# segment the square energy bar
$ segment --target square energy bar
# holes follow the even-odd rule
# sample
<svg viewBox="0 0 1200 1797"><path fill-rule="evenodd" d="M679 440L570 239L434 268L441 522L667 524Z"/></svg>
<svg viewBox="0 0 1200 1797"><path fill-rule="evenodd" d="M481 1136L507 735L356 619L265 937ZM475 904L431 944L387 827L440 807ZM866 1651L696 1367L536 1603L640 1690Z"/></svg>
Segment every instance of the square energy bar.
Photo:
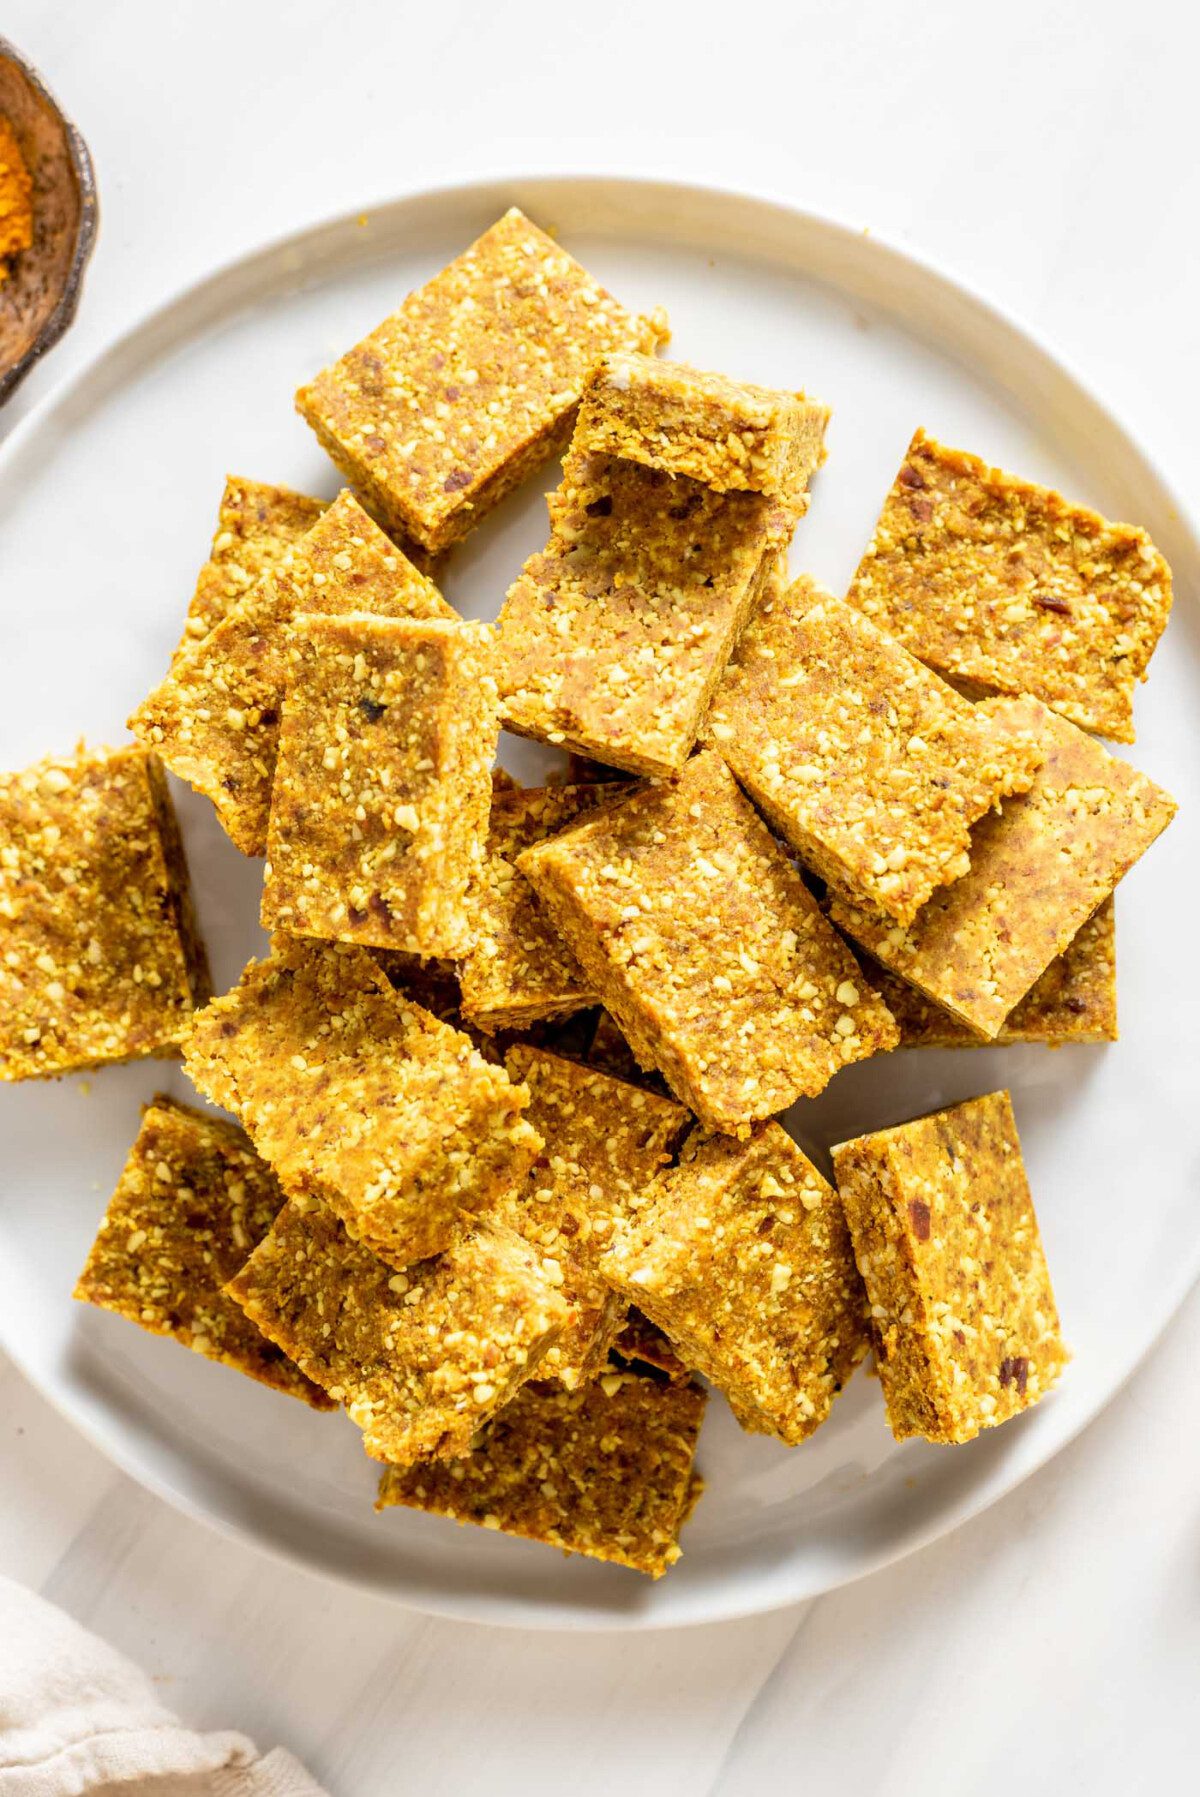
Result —
<svg viewBox="0 0 1200 1797"><path fill-rule="evenodd" d="M264 1237L286 1199L276 1179L239 1128L160 1094L145 1108L140 1128L73 1296L124 1317L153 1334L169 1336L194 1351L321 1410L333 1407L328 1396L248 1320L222 1289Z"/></svg>
<svg viewBox="0 0 1200 1797"><path fill-rule="evenodd" d="M978 693L1032 694L1077 725L1122 742L1133 742L1132 699L1168 618L1172 600L1171 570L1143 530L1106 519L1046 488L1017 479L962 451L947 448L917 431L847 597L936 671Z"/></svg>
<svg viewBox="0 0 1200 1797"><path fill-rule="evenodd" d="M252 855L264 855L282 708L289 666L289 628L303 613L366 613L405 618L457 618L436 588L403 555L346 491L342 493L277 568L265 574L212 630L176 656L166 677L130 718L128 727L180 777L212 800L222 824L239 850Z"/></svg>
<svg viewBox="0 0 1200 1797"><path fill-rule="evenodd" d="M1041 1044L1052 1048L1118 1040L1115 946L1114 903L1111 897L1086 921L1062 953L1055 958L1006 1019L994 1041L998 1045ZM986 1045L988 1039L968 1028L908 983L873 962L868 972L900 1028L900 1046L956 1048Z"/></svg>
<svg viewBox="0 0 1200 1797"><path fill-rule="evenodd" d="M508 1231L480 1227L456 1237L444 1253L398 1272L352 1240L334 1213L317 1199L297 1196L280 1212L272 1229L227 1288L249 1319L300 1365L308 1377L344 1406L361 1430L368 1455L402 1465L427 1455L464 1455L478 1429L517 1393L570 1317L560 1292L542 1276L530 1246Z"/></svg>
<svg viewBox="0 0 1200 1797"><path fill-rule="evenodd" d="M1174 816L1176 804L1160 787L1034 699L985 701L984 706L1008 715L1017 731L1040 738L1045 757L1027 794L1009 800L974 829L969 871L951 886L940 888L909 926L891 923L835 898L830 915L879 961L980 1034L994 1040L1012 1010Z"/></svg>
<svg viewBox="0 0 1200 1797"><path fill-rule="evenodd" d="M623 789L607 784L518 789L493 795L491 804L485 861L471 900L472 942L459 964L464 1014L483 1031L525 1027L538 1020L565 1017L594 1003L594 996L576 959L559 935L515 861L523 851L563 829L594 808L619 796Z"/></svg>
<svg viewBox="0 0 1200 1797"><path fill-rule="evenodd" d="M559 745L610 766L653 775L678 773L693 745L718 679L794 520L783 502L743 490L721 493L687 476L674 476L623 457L594 453L577 429L558 490L549 498L551 534L546 548L529 559L507 595L498 620L502 714L508 729Z"/></svg>
<svg viewBox="0 0 1200 1797"><path fill-rule="evenodd" d="M367 951L352 945L319 945L277 936L268 959L250 963L238 985L197 1016L186 1047L186 1068L199 1090L237 1115L290 1196L309 1192L329 1203L353 1233L398 1269L443 1249L462 1214L482 1210L527 1172L543 1143L523 1116L529 1095L477 1053L468 1038L395 990Z"/></svg>
<svg viewBox="0 0 1200 1797"><path fill-rule="evenodd" d="M265 484L231 475L226 480L208 560L201 568L189 607L181 649L207 636L259 579L283 565L289 553L328 507L329 502L299 493L284 486Z"/></svg>
<svg viewBox="0 0 1200 1797"><path fill-rule="evenodd" d="M482 869L492 787L490 773L499 732L492 632L483 624L352 615L301 617L292 630L289 678L272 793L262 907L263 926L423 955L452 956L464 950L473 930L464 900Z"/></svg>
<svg viewBox="0 0 1200 1797"><path fill-rule="evenodd" d="M612 1373L573 1392L545 1385L526 1385L490 1426L467 1457L449 1462L427 1462L407 1470L390 1467L382 1476L376 1509L405 1506L532 1540L658 1577L679 1559L678 1534L698 1495L692 1464L707 1397L694 1383L667 1384L629 1374Z"/></svg>
<svg viewBox="0 0 1200 1797"><path fill-rule="evenodd" d="M383 519L435 553L466 535L502 498L562 444L587 378L603 355L614 350L652 350L667 336L665 318L631 315L551 238L514 207L360 343L298 393L295 404L335 463Z"/></svg>
<svg viewBox="0 0 1200 1797"><path fill-rule="evenodd" d="M620 353L604 358L585 390L577 428L591 451L632 459L675 476L686 476L720 492L740 490L767 494L790 502L797 518L807 507L807 481L825 458L824 437L830 414L827 407L798 393L768 389L678 363L638 354Z"/></svg>
<svg viewBox="0 0 1200 1797"><path fill-rule="evenodd" d="M833 1401L867 1350L866 1302L838 1196L778 1123L760 1125L744 1143L698 1131L685 1142L678 1164L659 1174L636 1213L615 1227L613 1247L600 1264L603 1275L665 1332L686 1364L702 1373L725 1394L742 1427L796 1445L825 1421Z"/></svg>
<svg viewBox="0 0 1200 1797"><path fill-rule="evenodd" d="M563 1294L576 1311L576 1320L547 1355L541 1377L556 1377L571 1388L600 1372L628 1309L600 1277L599 1265L618 1220L635 1212L649 1183L691 1124L689 1114L675 1102L554 1054L519 1043L510 1048L505 1062L510 1078L530 1091L529 1121L546 1143L527 1179L500 1198L491 1213L526 1237L557 1270Z"/></svg>
<svg viewBox="0 0 1200 1797"><path fill-rule="evenodd" d="M733 1133L823 1089L839 1068L897 1043L895 1025L791 863L742 794L719 756L707 751L688 761L679 780L653 785L520 856L519 862L644 1068L658 1068L672 1089L709 1127Z"/></svg>
<svg viewBox="0 0 1200 1797"><path fill-rule="evenodd" d="M772 825L829 885L853 901L907 923L935 890L968 871L970 827L1005 795L1027 790L1042 754L1037 743L1000 727L858 611L837 601L805 576L784 592L763 594L722 677L703 731Z"/></svg>
<svg viewBox="0 0 1200 1797"><path fill-rule="evenodd" d="M835 1174L870 1301L876 1359L889 1421L897 1440L918 1435L940 1443L964 1442L1037 1402L1056 1383L1068 1359L1023 1164L1009 1094L1001 1090L832 1148Z"/></svg>
<svg viewBox="0 0 1200 1797"><path fill-rule="evenodd" d="M211 990L206 954L196 924L182 842L161 765L139 747L47 758L20 773L0 774L0 1081L52 1076L105 1063L176 1054L194 1008L205 1003Z"/></svg>

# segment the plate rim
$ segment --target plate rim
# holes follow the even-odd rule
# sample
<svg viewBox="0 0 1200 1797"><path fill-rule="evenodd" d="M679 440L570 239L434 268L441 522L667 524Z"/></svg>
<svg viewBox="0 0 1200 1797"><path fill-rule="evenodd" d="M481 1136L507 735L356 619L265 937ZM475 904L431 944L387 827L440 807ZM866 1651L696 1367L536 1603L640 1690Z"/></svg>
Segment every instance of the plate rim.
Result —
<svg viewBox="0 0 1200 1797"><path fill-rule="evenodd" d="M1001 305L938 258L847 217L798 203L779 191L591 168L508 171L406 187L296 224L173 286L99 343L79 365L54 384L0 439L0 484L20 457L25 444L82 389L146 337L154 341L180 313L307 243L355 227L364 216L420 203L455 202L490 192L543 192L552 206L554 192L596 186L665 196L685 194L696 203L744 204L777 216L786 227L826 233L861 251L862 244L948 292L990 329L1053 372L1085 402L1116 444L1163 497L1171 517L1171 534L1200 562L1200 520L1139 436L1126 425L1106 394L1019 312ZM1122 1391L1165 1335L1200 1276L1200 1238L1167 1292L1163 1308L1115 1382L1087 1402L1065 1430L1010 1477L998 1469L963 1499L945 1506L816 1587L783 1573L775 1591L739 1597L737 1579L707 1598L702 1611L681 1616L646 1609L608 1613L539 1607L536 1601L409 1592L309 1556L242 1521L215 1513L137 1458L138 1454L71 1406L68 1395L40 1378L0 1318L0 1349L54 1411L122 1473L176 1511L232 1542L251 1547L274 1562L420 1613L490 1627L609 1634L697 1627L785 1609L857 1582L956 1531L1015 1490L1079 1437ZM824 286L834 285L818 273L811 277Z"/></svg>

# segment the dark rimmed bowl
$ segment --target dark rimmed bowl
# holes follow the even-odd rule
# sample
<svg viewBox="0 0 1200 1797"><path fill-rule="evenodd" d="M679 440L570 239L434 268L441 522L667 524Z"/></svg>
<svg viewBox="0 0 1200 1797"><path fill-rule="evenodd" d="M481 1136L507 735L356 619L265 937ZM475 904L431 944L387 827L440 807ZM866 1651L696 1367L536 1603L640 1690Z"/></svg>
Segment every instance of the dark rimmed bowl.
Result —
<svg viewBox="0 0 1200 1797"><path fill-rule="evenodd" d="M0 111L11 123L33 182L34 243L11 262L8 277L0 286L0 405L4 404L37 361L57 343L75 317L98 223L98 204L91 156L78 129L66 118L40 78L10 42L0 36Z"/></svg>

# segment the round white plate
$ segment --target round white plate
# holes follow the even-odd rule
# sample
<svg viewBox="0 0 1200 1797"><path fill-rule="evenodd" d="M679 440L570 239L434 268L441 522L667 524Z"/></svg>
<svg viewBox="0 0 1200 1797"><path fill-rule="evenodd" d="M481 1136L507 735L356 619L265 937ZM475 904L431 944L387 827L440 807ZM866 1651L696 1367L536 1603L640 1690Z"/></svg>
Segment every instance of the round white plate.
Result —
<svg viewBox="0 0 1200 1797"><path fill-rule="evenodd" d="M819 1156L831 1142L1000 1085L1010 1086L1074 1362L1057 1393L1024 1418L957 1450L891 1441L875 1381L859 1374L812 1442L793 1450L741 1433L714 1397L699 1454L710 1487L684 1537L684 1559L661 1583L413 1513L372 1514L375 1475L348 1420L318 1416L116 1318L73 1304L69 1294L138 1123L138 1105L160 1087L191 1097L177 1068L152 1063L0 1092L0 1343L46 1394L129 1473L190 1513L276 1552L433 1612L522 1625L637 1628L735 1616L812 1596L927 1542L1011 1489L1096 1414L1155 1339L1200 1269L1196 1055L1200 962L1182 931L1200 879L1195 822L1200 671L1195 604L1200 546L1158 472L1078 380L1024 332L938 272L855 231L768 201L675 185L586 178L508 180L427 193L320 226L228 268L146 320L27 418L0 454L0 546L5 612L0 668L0 766L15 767L76 740L123 741L123 719L166 667L227 470L332 494L337 478L291 406L295 387L360 336L514 201L552 230L630 306L670 308L677 357L772 385L805 388L833 405L828 457L793 549L793 565L844 591L915 425L1149 529L1173 563L1182 600L1138 704L1135 761L1185 802L1181 818L1121 887L1118 931L1123 1040L1114 1047L908 1052L851 1069L790 1118L802 1143ZM177 787L199 907L220 991L261 943L256 917L260 869L226 843L206 802ZM446 591L466 612L491 618L523 558L543 542L550 468L485 524L451 561Z"/></svg>

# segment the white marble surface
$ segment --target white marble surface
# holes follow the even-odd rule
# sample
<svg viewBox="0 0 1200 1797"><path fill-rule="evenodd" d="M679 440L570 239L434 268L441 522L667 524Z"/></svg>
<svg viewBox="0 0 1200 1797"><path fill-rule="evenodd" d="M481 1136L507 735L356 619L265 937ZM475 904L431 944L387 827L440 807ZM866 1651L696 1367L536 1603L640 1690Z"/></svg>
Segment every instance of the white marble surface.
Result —
<svg viewBox="0 0 1200 1797"><path fill-rule="evenodd" d="M529 3L219 0L7 0L2 28L42 67L87 134L99 168L104 225L80 323L6 416L3 425L142 308L216 262L325 213L443 178L534 168L634 170L771 189L903 239L942 260L1054 339L1155 449L1184 493L1200 485L1195 415L1200 357L1200 169L1194 138L1197 13L1167 0L974 6L967 0L804 0L734 9L613 0L603 9ZM178 1517L116 1473L0 1361L0 1568L38 1588L143 1662L189 1721L237 1727L302 1754L337 1797L504 1793L561 1781L574 1795L864 1791L883 1797L1158 1793L1192 1786L1200 1631L1200 1300L1194 1297L1150 1361L1081 1440L989 1514L906 1563L801 1609L726 1626L639 1638L525 1636L429 1621L281 1568ZM1137 1185L1124 1196L1136 1228Z"/></svg>

